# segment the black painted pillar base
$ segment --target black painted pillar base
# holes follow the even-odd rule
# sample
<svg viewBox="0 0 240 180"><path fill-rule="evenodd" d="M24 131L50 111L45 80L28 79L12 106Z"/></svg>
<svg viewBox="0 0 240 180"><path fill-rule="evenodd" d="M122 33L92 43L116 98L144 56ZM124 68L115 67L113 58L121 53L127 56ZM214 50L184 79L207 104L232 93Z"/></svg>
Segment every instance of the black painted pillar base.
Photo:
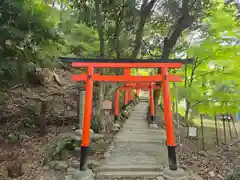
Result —
<svg viewBox="0 0 240 180"><path fill-rule="evenodd" d="M135 101L131 100L129 101L129 105L131 105L135 103L133 102Z"/></svg>
<svg viewBox="0 0 240 180"><path fill-rule="evenodd" d="M118 116L115 116L114 118L114 122L116 122L118 118Z"/></svg>
<svg viewBox="0 0 240 180"><path fill-rule="evenodd" d="M177 166L176 151L176 146L168 146L168 153L169 165L169 169L172 170L177 170Z"/></svg>
<svg viewBox="0 0 240 180"><path fill-rule="evenodd" d="M122 110L125 110L128 105L129 104L124 104L122 108Z"/></svg>
<svg viewBox="0 0 240 180"><path fill-rule="evenodd" d="M155 121L155 116L151 116L151 122L154 123Z"/></svg>
<svg viewBox="0 0 240 180"><path fill-rule="evenodd" d="M86 170L86 164L88 153L88 147L81 147L80 163L80 171L82 171Z"/></svg>

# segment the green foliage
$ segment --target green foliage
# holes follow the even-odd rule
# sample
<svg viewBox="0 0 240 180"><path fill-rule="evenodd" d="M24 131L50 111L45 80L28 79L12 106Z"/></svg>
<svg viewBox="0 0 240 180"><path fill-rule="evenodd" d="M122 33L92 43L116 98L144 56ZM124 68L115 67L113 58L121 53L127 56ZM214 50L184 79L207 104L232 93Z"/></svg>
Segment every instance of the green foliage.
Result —
<svg viewBox="0 0 240 180"><path fill-rule="evenodd" d="M85 25L79 24L69 11L60 10L50 6L41 0L4 0L0 7L0 21L1 25L0 30L1 35L0 40L0 72L1 90L16 83L26 83L26 73L29 71L33 71L38 67L43 67L54 68L58 63L57 57L62 55L81 56L90 56L92 57L97 54L99 45L98 37L95 30L89 28Z"/></svg>
<svg viewBox="0 0 240 180"><path fill-rule="evenodd" d="M235 170L233 174L228 176L228 177L225 178L225 180L240 180L240 170L238 169L239 170Z"/></svg>
<svg viewBox="0 0 240 180"><path fill-rule="evenodd" d="M231 6L226 6L221 3L213 11L209 11L203 22L205 26L204 31L209 33L198 43L191 45L187 52L189 57L195 57L195 61L193 65L189 65L186 69L186 79L183 83L179 85L179 94L180 98L186 98L190 103L192 108L196 109L200 112L212 115L215 113L232 112L236 112L239 108L238 104L239 96L239 78L236 78L240 75L238 70L240 57L238 53L240 48L239 41L240 29L239 22L236 18L236 10Z"/></svg>
<svg viewBox="0 0 240 180"><path fill-rule="evenodd" d="M94 55L98 54L99 50L99 45L98 36L94 30L82 24L74 24L74 25L70 31L70 32L65 35L66 46L69 47L70 51L69 53L71 53L79 57L94 57Z"/></svg>
<svg viewBox="0 0 240 180"><path fill-rule="evenodd" d="M49 17L50 11L51 13L51 8L44 4L39 0L36 1L34 0L21 1L17 0L7 0L2 3L0 8L0 12L2 15L0 18L1 25L0 30L1 35L0 40L0 81L6 85L9 81L19 81L24 80L25 74L28 70L34 64L37 66L49 65L48 61L46 60L48 52L46 49L52 50L58 48L54 45L57 41L57 35L54 28L54 23Z"/></svg>

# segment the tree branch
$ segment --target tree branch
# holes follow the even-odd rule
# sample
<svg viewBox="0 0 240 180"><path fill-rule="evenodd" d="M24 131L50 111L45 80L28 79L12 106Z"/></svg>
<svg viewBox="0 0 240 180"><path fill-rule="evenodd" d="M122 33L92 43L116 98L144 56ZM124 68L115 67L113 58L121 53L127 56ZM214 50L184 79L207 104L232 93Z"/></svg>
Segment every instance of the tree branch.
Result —
<svg viewBox="0 0 240 180"><path fill-rule="evenodd" d="M144 0L143 3L142 8L141 6L140 19L138 26L138 30L137 28L134 44L134 45L131 57L134 58L136 58L139 52L141 45L141 41L146 20L150 15L151 13L151 11L154 5L157 1L158 0L152 0L147 4L146 5L147 0Z"/></svg>
<svg viewBox="0 0 240 180"><path fill-rule="evenodd" d="M197 101L193 106L192 104L191 109L198 105L199 104L204 102L205 103L209 102L209 100L200 100L202 101Z"/></svg>
<svg viewBox="0 0 240 180"><path fill-rule="evenodd" d="M121 54L120 51L120 42L119 38L120 34L120 28L122 19L121 18L123 14L125 6L123 5L120 10L120 11L117 16L115 23L115 32L114 36L115 44L115 50L114 48L116 55L117 59L120 59Z"/></svg>
<svg viewBox="0 0 240 180"><path fill-rule="evenodd" d="M97 28L100 40L100 57L104 57L104 36L103 31L102 20L100 10L100 0L95 0L95 6L96 14L96 18Z"/></svg>
<svg viewBox="0 0 240 180"><path fill-rule="evenodd" d="M183 5L181 9L182 16L177 20L174 31L171 34L169 38L167 37L164 42L163 52L162 54L162 58L168 58L174 46L176 45L177 41L181 35L184 30L189 27L190 27L193 21L193 17L189 15L189 11L188 6L189 0L184 0L183 3Z"/></svg>

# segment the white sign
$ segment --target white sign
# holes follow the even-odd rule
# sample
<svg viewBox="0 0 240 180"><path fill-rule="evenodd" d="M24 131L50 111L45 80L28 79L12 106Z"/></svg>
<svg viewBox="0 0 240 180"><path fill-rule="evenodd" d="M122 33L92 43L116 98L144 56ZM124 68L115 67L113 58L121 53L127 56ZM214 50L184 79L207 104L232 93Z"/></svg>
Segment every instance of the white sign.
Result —
<svg viewBox="0 0 240 180"><path fill-rule="evenodd" d="M189 132L189 136L192 137L196 137L197 135L197 128L195 127L189 127L189 131L187 132Z"/></svg>

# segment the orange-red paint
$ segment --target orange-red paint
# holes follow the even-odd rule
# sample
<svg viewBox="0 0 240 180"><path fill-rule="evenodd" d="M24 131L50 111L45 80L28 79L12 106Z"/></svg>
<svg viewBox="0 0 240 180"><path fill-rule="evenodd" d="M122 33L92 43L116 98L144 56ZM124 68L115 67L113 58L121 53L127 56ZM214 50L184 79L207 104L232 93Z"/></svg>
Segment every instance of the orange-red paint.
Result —
<svg viewBox="0 0 240 180"><path fill-rule="evenodd" d="M115 82L151 82L158 82L163 80L163 76L159 74L154 76L136 76L124 75L120 76L114 75L104 75L94 74L92 77L93 81L98 81ZM72 80L77 81L86 81L88 77L88 75L86 74L82 74L78 75L72 75ZM181 82L181 77L169 74L168 81L171 82Z"/></svg>
<svg viewBox="0 0 240 180"><path fill-rule="evenodd" d="M93 75L94 71L94 70L93 66L89 66L88 69L88 74L89 78L86 81L86 94L85 99L84 116L83 128L82 137L82 142L81 146L84 147L88 147L90 142L90 128L91 124L92 108L92 104L93 86L93 81L91 77Z"/></svg>
<svg viewBox="0 0 240 180"><path fill-rule="evenodd" d="M155 111L153 110L155 110L154 105L154 101L153 88L153 84L150 84L149 90L150 100L149 98L150 102L149 101L150 105L151 116L154 116L155 115Z"/></svg>
<svg viewBox="0 0 240 180"><path fill-rule="evenodd" d="M129 66L124 66L124 75L130 75L131 73L131 69L129 68L125 68ZM114 65L113 67L115 67Z"/></svg>
<svg viewBox="0 0 240 180"><path fill-rule="evenodd" d="M129 101L133 100L133 92L132 88L128 88L128 99Z"/></svg>
<svg viewBox="0 0 240 180"><path fill-rule="evenodd" d="M127 89L129 90L125 90L124 93L124 97L126 97L126 101L125 102L124 101L125 105L128 104L132 97L130 93L128 92L131 90ZM131 72L131 69L130 68L126 68L125 66L124 71L124 76L130 76Z"/></svg>
<svg viewBox="0 0 240 180"><path fill-rule="evenodd" d="M113 105L115 105L114 109L115 107L114 111L114 115L117 116L118 116L119 112L119 92L120 91L116 90L115 95L115 104Z"/></svg>
<svg viewBox="0 0 240 180"><path fill-rule="evenodd" d="M129 85L120 87L120 90L125 90L131 88L136 89L136 94L138 94L139 96L140 90L141 89L147 89L148 90L149 89L149 85L147 84L142 83L138 83L138 84ZM155 84L151 85L154 86L151 88L156 89L160 89L160 86L156 86Z"/></svg>
<svg viewBox="0 0 240 180"><path fill-rule="evenodd" d="M175 145L174 129L173 125L171 109L170 96L170 90L168 84L168 69L167 67L163 67L162 69L162 73L164 77L162 83L163 102L164 104L164 117L166 125L166 129L167 143L168 146L175 146L176 144Z"/></svg>
<svg viewBox="0 0 240 180"><path fill-rule="evenodd" d="M128 103L128 95L127 91L124 91L124 105L127 105Z"/></svg>

